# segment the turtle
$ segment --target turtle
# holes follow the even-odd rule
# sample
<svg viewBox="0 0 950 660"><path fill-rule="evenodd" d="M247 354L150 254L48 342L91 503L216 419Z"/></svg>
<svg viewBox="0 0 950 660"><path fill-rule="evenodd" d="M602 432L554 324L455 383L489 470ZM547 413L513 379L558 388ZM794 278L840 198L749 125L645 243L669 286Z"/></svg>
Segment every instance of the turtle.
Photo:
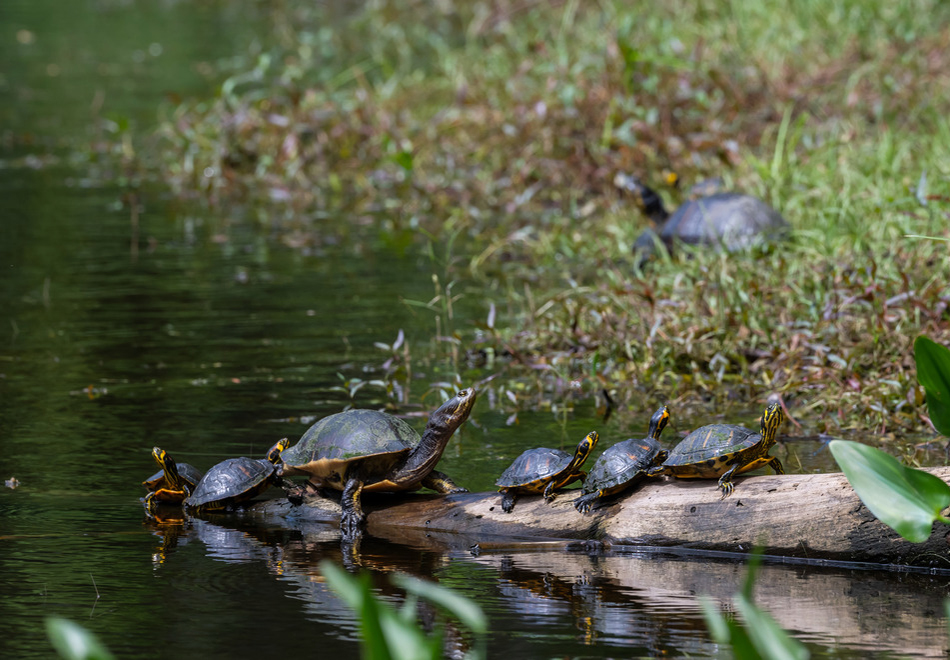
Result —
<svg viewBox="0 0 950 660"><path fill-rule="evenodd" d="M202 477L203 473L195 467L187 463L177 463L163 450L158 447L153 447L151 454L161 469L142 482L149 491L150 495L154 492L169 488L170 481L166 476L166 465L170 462L174 464L176 477L183 480L192 490ZM176 484L171 491L180 491ZM168 501L159 496L159 501Z"/></svg>
<svg viewBox="0 0 950 660"><path fill-rule="evenodd" d="M718 488L722 490L722 499L730 495L734 489L732 477L767 464L777 474L785 474L781 461L776 457L769 456L768 452L775 443L778 430L786 418L780 403L772 403L766 408L761 421L761 431L757 433L742 426L717 424L700 427L689 434L672 450L663 464L649 471L648 476L666 474L681 478L718 478Z"/></svg>
<svg viewBox="0 0 950 660"><path fill-rule="evenodd" d="M651 418L647 437L640 439L628 439L612 446L605 450L593 465L584 483L582 496L576 499L574 503L576 509L582 513L589 513L594 503L603 497L621 492L643 479L649 469L662 464L669 454L659 443L660 435L668 423L670 415L668 406L664 405L655 412Z"/></svg>
<svg viewBox="0 0 950 660"><path fill-rule="evenodd" d="M716 246L732 252L770 243L787 233L790 226L780 213L762 200L750 195L731 192L716 192L706 195L716 184L700 184L695 187L700 196L684 203L671 215L664 206L660 196L635 176L619 174L614 179L615 185L634 194L640 206L656 227L644 231L634 243L633 251L644 260L652 253L658 240L670 249L678 242L686 244Z"/></svg>
<svg viewBox="0 0 950 660"><path fill-rule="evenodd" d="M536 448L524 451L503 473L496 482L502 496L502 508L505 513L509 513L513 510L517 494L542 494L547 503L554 499L556 490L576 480L584 480L587 474L580 469L595 447L599 439L598 433L592 431L579 443L573 455L558 449Z"/></svg>
<svg viewBox="0 0 950 660"><path fill-rule="evenodd" d="M281 483L277 469L282 453L289 444L289 439L283 438L269 449L264 459L254 459L246 457L232 458L221 462L210 468L183 503L188 511L210 511L226 509L250 500L274 483Z"/></svg>
<svg viewBox="0 0 950 660"><path fill-rule="evenodd" d="M325 417L310 427L295 445L283 453L279 471L282 476L307 475L309 487L319 489L327 488L342 491L341 532L345 542L357 539L365 519L361 504L362 492L383 491L387 492L410 491L426 487L443 494L468 492L446 475L434 469L452 435L467 419L474 405L477 393L473 387L461 390L432 413L421 436L401 418L375 410L353 409Z"/></svg>
<svg viewBox="0 0 950 660"><path fill-rule="evenodd" d="M158 472L147 479L143 483L149 490L144 502L147 509L151 510L155 503L160 502L179 504L189 495L202 477L202 473L196 468L186 463L177 464L165 451L158 447L153 447L152 456L161 468Z"/></svg>

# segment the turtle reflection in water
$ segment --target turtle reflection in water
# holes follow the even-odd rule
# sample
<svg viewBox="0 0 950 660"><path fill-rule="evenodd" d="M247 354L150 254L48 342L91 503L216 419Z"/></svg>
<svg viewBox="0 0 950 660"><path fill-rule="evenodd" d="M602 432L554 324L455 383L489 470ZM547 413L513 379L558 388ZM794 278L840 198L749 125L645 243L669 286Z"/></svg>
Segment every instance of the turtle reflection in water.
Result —
<svg viewBox="0 0 950 660"><path fill-rule="evenodd" d="M441 493L459 493L468 491L453 482L448 476L434 469L452 435L468 418L476 399L476 390L469 388L460 391L431 414L426 427L421 436L404 421L391 415L373 410L351 410L329 416L319 421L306 431L297 444L283 453L280 471L282 475L306 475L312 487L342 490L341 532L345 541L356 539L366 518L361 505L361 492L384 491L409 491L427 487Z"/></svg>

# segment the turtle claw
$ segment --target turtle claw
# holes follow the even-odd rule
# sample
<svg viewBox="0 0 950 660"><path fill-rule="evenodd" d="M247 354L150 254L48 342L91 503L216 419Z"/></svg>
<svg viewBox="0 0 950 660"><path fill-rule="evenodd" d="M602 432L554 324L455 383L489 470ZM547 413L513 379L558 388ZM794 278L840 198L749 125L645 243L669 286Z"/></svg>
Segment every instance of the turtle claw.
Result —
<svg viewBox="0 0 950 660"><path fill-rule="evenodd" d="M726 482L724 483L720 483L719 487L722 491L721 501L732 494L734 490L734 485L730 482Z"/></svg>
<svg viewBox="0 0 950 660"><path fill-rule="evenodd" d="M578 512L583 514L587 514L591 511L593 503L594 498L590 498L587 496L582 496L576 500L574 504L575 508Z"/></svg>

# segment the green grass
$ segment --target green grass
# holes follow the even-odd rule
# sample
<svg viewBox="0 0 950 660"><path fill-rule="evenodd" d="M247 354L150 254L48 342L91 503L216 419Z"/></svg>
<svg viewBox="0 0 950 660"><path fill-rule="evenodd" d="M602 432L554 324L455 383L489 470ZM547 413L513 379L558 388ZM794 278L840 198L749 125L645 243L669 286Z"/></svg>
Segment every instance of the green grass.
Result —
<svg viewBox="0 0 950 660"><path fill-rule="evenodd" d="M442 281L499 309L493 327L463 334L463 345L506 356L505 388L514 383L536 403L607 389L620 404L647 410L658 396L720 408L733 400L746 404L776 393L813 429L920 430L926 413L913 368L912 342L919 333L948 344L946 243L904 237L909 234L946 237L950 166L950 7L944 3L780 2L761 7L709 0L671 3L376 3L331 23L315 9L289 2L273 49L228 78L217 97L174 107L159 132L162 161L157 170L180 194L200 194L217 203L240 199L268 206L296 238L345 229L327 224L327 215L355 217L375 233L414 232L438 254L454 254L434 267ZM771 255L678 254L638 272L629 248L647 221L611 184L616 172L633 172L659 187L668 171L688 183L719 174L731 188L759 195L780 210L795 228L793 239ZM683 200L680 189L658 188L671 206Z"/></svg>

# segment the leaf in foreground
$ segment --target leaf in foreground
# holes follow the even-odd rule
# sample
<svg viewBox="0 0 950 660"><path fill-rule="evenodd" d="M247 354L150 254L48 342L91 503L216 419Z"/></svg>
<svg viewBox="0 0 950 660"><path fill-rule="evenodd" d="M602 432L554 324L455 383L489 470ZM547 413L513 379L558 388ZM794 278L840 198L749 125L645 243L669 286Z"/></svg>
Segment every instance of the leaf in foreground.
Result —
<svg viewBox="0 0 950 660"><path fill-rule="evenodd" d="M873 447L850 441L836 440L830 443L831 452L858 496L875 517L896 531L906 540L917 543L925 542L930 536L934 519L950 523L941 513L950 503L950 486L937 477L926 472L904 466L892 456Z"/></svg>
<svg viewBox="0 0 950 660"><path fill-rule="evenodd" d="M53 646L61 657L70 660L112 660L113 656L93 633L82 626L70 620L56 617L48 617L46 621L47 634Z"/></svg>
<svg viewBox="0 0 950 660"><path fill-rule="evenodd" d="M918 381L925 389L929 414L935 428L944 436L950 436L950 350L924 336L919 336L914 342L914 350Z"/></svg>

